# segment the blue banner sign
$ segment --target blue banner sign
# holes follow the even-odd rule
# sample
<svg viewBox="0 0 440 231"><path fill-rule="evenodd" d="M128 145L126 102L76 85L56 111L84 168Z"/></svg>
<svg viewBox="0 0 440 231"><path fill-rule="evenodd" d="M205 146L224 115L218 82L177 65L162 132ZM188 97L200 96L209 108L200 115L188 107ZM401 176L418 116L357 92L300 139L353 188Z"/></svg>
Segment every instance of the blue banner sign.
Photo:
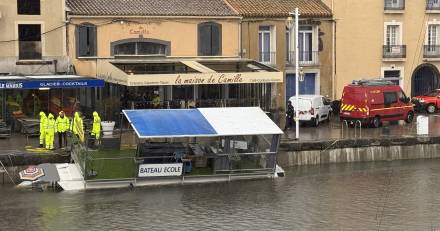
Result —
<svg viewBox="0 0 440 231"><path fill-rule="evenodd" d="M29 89L52 88L79 88L100 87L104 87L104 81L97 79L87 79L65 80L34 80L12 81L3 81L2 82L0 78L0 89Z"/></svg>

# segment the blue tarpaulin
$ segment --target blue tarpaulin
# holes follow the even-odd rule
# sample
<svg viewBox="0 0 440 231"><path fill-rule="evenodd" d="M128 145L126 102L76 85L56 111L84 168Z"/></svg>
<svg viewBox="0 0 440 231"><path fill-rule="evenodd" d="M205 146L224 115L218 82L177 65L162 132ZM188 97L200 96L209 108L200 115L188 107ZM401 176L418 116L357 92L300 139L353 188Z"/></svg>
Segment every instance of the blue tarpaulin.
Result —
<svg viewBox="0 0 440 231"><path fill-rule="evenodd" d="M128 110L124 112L129 121L132 125L140 138L153 137L184 137L207 136L217 135L215 130L197 109L190 109L186 110L178 109L173 110Z"/></svg>
<svg viewBox="0 0 440 231"><path fill-rule="evenodd" d="M185 137L232 136L247 135L258 135L281 134L283 133L275 123L258 107L236 107L232 108L209 108L187 109L165 109L133 110L122 110L136 132L139 138L162 138Z"/></svg>

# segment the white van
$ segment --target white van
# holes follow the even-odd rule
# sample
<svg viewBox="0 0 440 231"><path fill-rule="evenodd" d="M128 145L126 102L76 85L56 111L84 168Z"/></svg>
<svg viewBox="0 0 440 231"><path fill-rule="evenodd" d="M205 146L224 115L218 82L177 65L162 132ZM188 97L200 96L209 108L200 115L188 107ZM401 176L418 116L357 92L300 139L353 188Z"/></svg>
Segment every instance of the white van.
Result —
<svg viewBox="0 0 440 231"><path fill-rule="evenodd" d="M320 122L325 121L329 121L331 112L332 112L330 100L326 99L324 96L318 95L299 95L299 118L300 122L312 122L314 126L318 126ZM296 105L296 96L292 96L289 100L296 111L297 108Z"/></svg>

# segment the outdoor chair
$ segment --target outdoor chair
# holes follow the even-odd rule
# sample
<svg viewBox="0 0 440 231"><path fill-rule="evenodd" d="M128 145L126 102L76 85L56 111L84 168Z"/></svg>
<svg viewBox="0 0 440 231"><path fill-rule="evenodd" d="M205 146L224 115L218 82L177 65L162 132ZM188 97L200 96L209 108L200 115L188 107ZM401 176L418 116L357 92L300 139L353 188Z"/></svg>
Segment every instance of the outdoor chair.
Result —
<svg viewBox="0 0 440 231"><path fill-rule="evenodd" d="M11 135L12 131L11 126L9 126L4 122L0 122L0 137L5 138L9 138Z"/></svg>

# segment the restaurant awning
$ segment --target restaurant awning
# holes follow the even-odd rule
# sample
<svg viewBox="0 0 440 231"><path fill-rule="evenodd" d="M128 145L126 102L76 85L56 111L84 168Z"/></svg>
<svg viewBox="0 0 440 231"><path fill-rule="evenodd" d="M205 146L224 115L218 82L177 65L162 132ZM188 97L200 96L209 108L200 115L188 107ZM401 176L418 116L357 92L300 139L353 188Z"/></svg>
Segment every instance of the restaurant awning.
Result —
<svg viewBox="0 0 440 231"><path fill-rule="evenodd" d="M93 78L74 75L37 75L33 76L0 76L0 89L40 89L63 88L76 88L99 87L103 87L105 83L103 80Z"/></svg>
<svg viewBox="0 0 440 231"><path fill-rule="evenodd" d="M136 132L139 138L143 139L150 138L165 138L188 137L206 137L229 136L258 135L274 135L283 133L277 125L258 107L233 107L229 108L210 108L188 109L172 109L128 110L122 110Z"/></svg>
<svg viewBox="0 0 440 231"><path fill-rule="evenodd" d="M107 60L98 60L97 67L97 77L108 82L129 86L150 86L173 85L190 85L213 84L231 84L254 83L279 83L283 82L283 73L269 66L249 59L235 58L196 59L162 58L163 59L129 60L121 60L117 59Z"/></svg>

